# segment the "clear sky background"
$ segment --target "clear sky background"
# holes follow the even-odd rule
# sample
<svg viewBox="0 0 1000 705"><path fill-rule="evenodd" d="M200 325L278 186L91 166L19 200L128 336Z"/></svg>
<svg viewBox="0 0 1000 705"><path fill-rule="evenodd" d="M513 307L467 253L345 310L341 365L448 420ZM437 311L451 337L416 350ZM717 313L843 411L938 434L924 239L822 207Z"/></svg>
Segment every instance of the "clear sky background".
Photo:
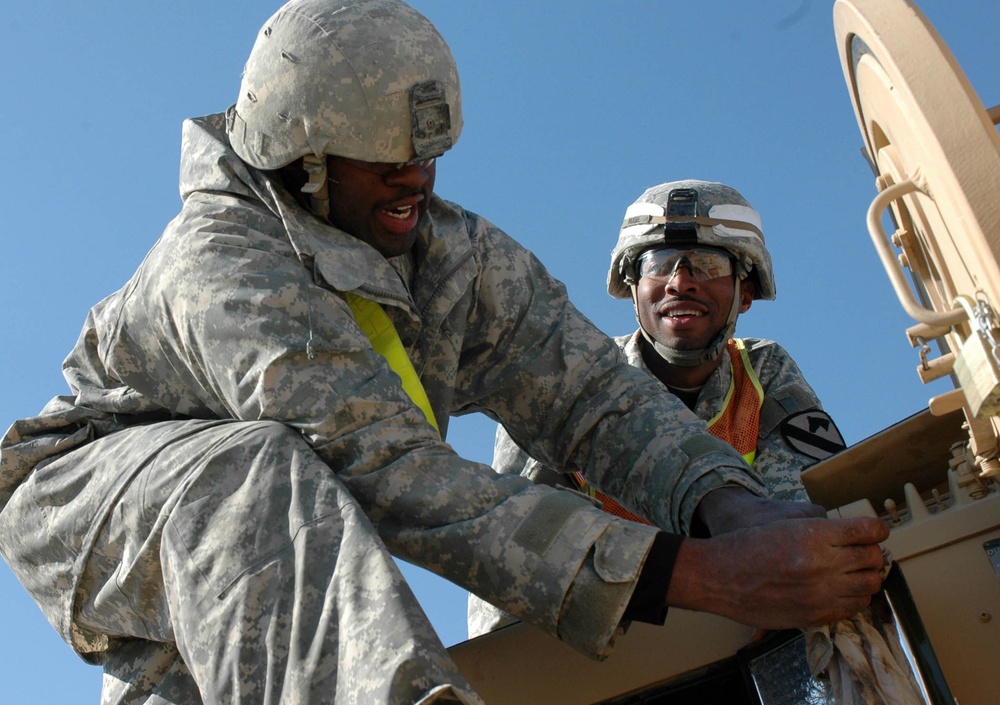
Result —
<svg viewBox="0 0 1000 705"><path fill-rule="evenodd" d="M840 66L832 25L832 1L528 0L412 0L440 29L454 51L463 84L465 130L456 148L438 162L437 193L487 217L532 249L567 286L578 307L609 335L634 330L631 307L604 292L608 260L625 207L650 185L686 177L733 184L760 211L776 270L777 300L757 303L740 320L738 335L775 338L792 353L851 444L919 410L947 385L921 386L914 370L919 360L903 334L909 323L896 301L866 233L864 214L875 192ZM67 392L59 366L75 340L89 307L125 282L178 208L177 173L181 120L223 110L235 101L244 62L259 28L280 4L269 0L208 0L68 2L15 2L5 12L6 35L0 46L0 264L0 321L5 339L0 351L0 427L37 412L50 397ZM0 703L98 703L101 670L84 664L62 643L7 568L0 561ZM1000 104L1000 6L993 0L923 0L920 5L950 46L986 105ZM465 639L465 594L454 586L406 569L446 645ZM448 439L461 455L489 463L494 428L487 420L463 419L453 425Z"/></svg>

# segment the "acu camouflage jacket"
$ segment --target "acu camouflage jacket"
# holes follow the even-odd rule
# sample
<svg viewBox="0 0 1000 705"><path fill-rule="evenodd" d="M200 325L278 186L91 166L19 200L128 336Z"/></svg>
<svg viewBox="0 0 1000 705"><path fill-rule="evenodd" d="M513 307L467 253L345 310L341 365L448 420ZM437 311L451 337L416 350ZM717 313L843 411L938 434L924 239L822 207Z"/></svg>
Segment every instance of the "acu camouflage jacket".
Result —
<svg viewBox="0 0 1000 705"><path fill-rule="evenodd" d="M71 394L53 399L39 416L17 422L9 429L0 453L0 508L37 461L126 426L169 418L272 419L295 427L352 492L392 553L443 576L591 654L606 654L655 530L611 518L575 494L540 486L461 458L438 436L352 318L341 292L354 291L383 305L393 320L429 397L444 435L449 416L480 411L503 423L520 446L553 465L578 467L605 486L656 497L656 524L681 533L702 495L723 482L762 491L737 453L706 433L705 425L644 373L629 366L618 348L569 303L565 290L529 252L488 221L435 196L422 222L413 256L388 261L364 243L323 223L299 205L271 174L251 168L236 157L226 142L222 114L185 122L181 171L182 208L127 285L95 306L64 368ZM596 598L574 613L563 597L581 583ZM110 495L126 475L105 478Z"/></svg>

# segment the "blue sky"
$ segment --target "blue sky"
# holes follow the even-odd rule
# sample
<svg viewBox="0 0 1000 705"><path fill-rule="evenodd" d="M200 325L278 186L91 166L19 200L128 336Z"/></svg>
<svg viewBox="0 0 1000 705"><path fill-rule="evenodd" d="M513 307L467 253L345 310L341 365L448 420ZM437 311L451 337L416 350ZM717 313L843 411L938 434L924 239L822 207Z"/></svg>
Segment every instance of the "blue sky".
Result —
<svg viewBox="0 0 1000 705"><path fill-rule="evenodd" d="M716 179L737 187L760 212L775 265L778 296L774 302L758 302L741 318L737 334L777 339L792 353L851 444L925 407L926 399L948 387L921 385L914 371L919 359L903 333L910 322L898 306L868 238L863 216L875 192L841 70L832 28L832 2L777 0L764 3L663 0L412 0L436 24L453 49L462 79L466 128L456 148L439 161L437 193L487 217L532 249L567 286L578 307L609 335L629 332L635 327L629 304L608 298L604 286L609 257L625 207L649 185L682 178ZM7 338L1 349L0 427L35 412L52 396L66 392L59 365L74 342L90 305L122 285L179 207L176 179L182 119L222 111L235 100L240 72L259 27L279 4L262 0L82 3L37 1L8 7L0 63L4 110L0 112L1 322ZM99 702L100 669L86 666L60 641L4 564L0 563L0 700L7 702ZM951 48L987 106L1000 103L1000 7L992 0L925 0L919 4ZM448 584L408 569L422 602L448 645L465 637L465 593ZM489 462L494 427L483 419L462 419L453 425L448 439L461 455Z"/></svg>

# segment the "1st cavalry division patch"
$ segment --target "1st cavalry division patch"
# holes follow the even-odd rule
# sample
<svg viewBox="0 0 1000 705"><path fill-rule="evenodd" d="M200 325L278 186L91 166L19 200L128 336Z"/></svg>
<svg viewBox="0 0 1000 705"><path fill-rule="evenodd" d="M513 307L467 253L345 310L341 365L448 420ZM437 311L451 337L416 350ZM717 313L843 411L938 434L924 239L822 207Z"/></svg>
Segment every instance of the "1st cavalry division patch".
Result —
<svg viewBox="0 0 1000 705"><path fill-rule="evenodd" d="M832 418L826 412L819 410L809 410L789 417L781 424L781 433L790 447L798 452L816 460L823 460L844 449L847 445Z"/></svg>

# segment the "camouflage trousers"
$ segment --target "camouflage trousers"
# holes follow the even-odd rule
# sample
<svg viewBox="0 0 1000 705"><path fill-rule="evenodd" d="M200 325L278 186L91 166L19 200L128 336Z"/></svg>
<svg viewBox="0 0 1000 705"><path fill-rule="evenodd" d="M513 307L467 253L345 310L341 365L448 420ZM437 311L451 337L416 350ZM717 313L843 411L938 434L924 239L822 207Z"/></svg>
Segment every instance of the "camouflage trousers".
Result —
<svg viewBox="0 0 1000 705"><path fill-rule="evenodd" d="M5 557L52 622L70 641L63 620L72 620L72 631L106 641L103 703L170 703L176 705L256 703L482 703L458 671L361 508L333 473L293 429L271 422L175 421L113 433L35 469L0 515L0 531ZM126 478L109 485L111 476Z"/></svg>

